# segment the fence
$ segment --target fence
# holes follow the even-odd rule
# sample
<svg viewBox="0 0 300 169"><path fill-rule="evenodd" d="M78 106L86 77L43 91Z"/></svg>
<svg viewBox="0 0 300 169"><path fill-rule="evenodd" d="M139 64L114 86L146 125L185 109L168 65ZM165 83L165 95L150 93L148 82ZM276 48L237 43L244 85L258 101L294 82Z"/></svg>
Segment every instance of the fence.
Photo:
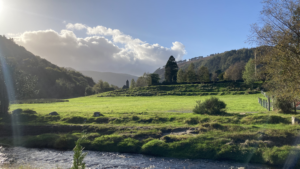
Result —
<svg viewBox="0 0 300 169"><path fill-rule="evenodd" d="M270 96L268 96L265 92L261 91L261 95L262 93L267 99L258 98L258 102L261 106L265 108L269 111L271 111L271 108L273 111L273 103L271 101Z"/></svg>

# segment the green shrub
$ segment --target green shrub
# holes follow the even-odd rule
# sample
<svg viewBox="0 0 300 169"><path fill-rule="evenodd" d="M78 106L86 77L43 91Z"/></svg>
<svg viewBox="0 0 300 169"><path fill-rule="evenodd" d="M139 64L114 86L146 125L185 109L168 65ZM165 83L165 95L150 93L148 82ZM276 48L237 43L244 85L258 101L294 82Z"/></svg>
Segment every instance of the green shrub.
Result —
<svg viewBox="0 0 300 169"><path fill-rule="evenodd" d="M294 109L292 105L292 102L287 99L277 98L274 104L275 108L280 109L280 112L285 114L289 114L294 113L293 109Z"/></svg>
<svg viewBox="0 0 300 169"><path fill-rule="evenodd" d="M117 145L122 141L122 136L116 135L106 135L99 137L95 138L91 145L95 150L102 151L114 152L118 151Z"/></svg>
<svg viewBox="0 0 300 169"><path fill-rule="evenodd" d="M59 136L55 141L53 148L60 149L72 149L74 146L74 142L76 141L77 137L70 134L66 134L62 135L59 135Z"/></svg>
<svg viewBox="0 0 300 169"><path fill-rule="evenodd" d="M193 110L194 113L197 114L221 114L225 113L226 104L222 101L221 102L218 98L212 97L211 98L206 100L202 103L200 102L202 101L197 101L196 100L197 104Z"/></svg>
<svg viewBox="0 0 300 169"><path fill-rule="evenodd" d="M131 138L126 138L117 145L118 147L119 152L130 153L138 153L140 149L140 145L141 146L139 141L135 139Z"/></svg>
<svg viewBox="0 0 300 169"><path fill-rule="evenodd" d="M292 147L288 145L280 147L277 147L275 146L271 148L267 149L263 152L263 156L264 160L268 162L269 164L276 165L281 165L285 163L288 158L289 154L294 155L298 154L300 152L297 152L291 151Z"/></svg>
<svg viewBox="0 0 300 169"><path fill-rule="evenodd" d="M71 123L78 124L84 123L84 122L86 118L78 116L72 116L74 117L70 117L62 119L64 121L67 123Z"/></svg>
<svg viewBox="0 0 300 169"><path fill-rule="evenodd" d="M140 119L138 116L132 116L132 120L136 121Z"/></svg>
<svg viewBox="0 0 300 169"><path fill-rule="evenodd" d="M185 123L195 125L193 124L198 124L199 123L199 119L194 117L193 117L191 118L190 118L186 120L185 119Z"/></svg>
<svg viewBox="0 0 300 169"><path fill-rule="evenodd" d="M234 91L230 94L235 95L239 94L235 91Z"/></svg>
<svg viewBox="0 0 300 169"><path fill-rule="evenodd" d="M290 121L287 119L280 116L273 115L269 116L265 115L249 115L251 116L247 116L241 119L241 123L248 124L279 124L281 123L286 124L290 124Z"/></svg>
<svg viewBox="0 0 300 169"><path fill-rule="evenodd" d="M167 156L168 148L168 144L160 140L155 139L153 140L152 140L143 145L141 151L146 154L160 156Z"/></svg>

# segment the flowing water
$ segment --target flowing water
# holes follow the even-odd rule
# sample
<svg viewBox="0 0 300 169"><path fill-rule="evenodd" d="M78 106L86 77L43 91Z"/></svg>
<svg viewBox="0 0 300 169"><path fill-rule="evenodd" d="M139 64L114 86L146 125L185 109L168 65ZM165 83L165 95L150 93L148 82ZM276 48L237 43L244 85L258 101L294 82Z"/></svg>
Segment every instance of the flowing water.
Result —
<svg viewBox="0 0 300 169"><path fill-rule="evenodd" d="M170 169L237 169L246 165L241 163L225 161L203 160L180 159L159 157L148 156L139 154L115 153L108 152L86 151L88 154L85 159L86 164L86 168L113 169ZM18 165L24 164L39 168L47 169L50 168L70 168L72 164L73 152L71 151L62 151L50 149L44 149L26 148L20 147L8 148L0 147L0 164L11 163ZM248 164L246 169L259 169L263 168L268 169L272 168L261 165L253 164Z"/></svg>

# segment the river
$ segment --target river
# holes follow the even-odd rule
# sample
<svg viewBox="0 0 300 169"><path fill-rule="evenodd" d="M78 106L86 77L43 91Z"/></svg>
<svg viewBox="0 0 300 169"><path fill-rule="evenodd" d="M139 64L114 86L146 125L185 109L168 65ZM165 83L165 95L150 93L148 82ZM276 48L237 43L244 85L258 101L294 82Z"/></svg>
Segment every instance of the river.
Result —
<svg viewBox="0 0 300 169"><path fill-rule="evenodd" d="M108 152L84 151L88 153L84 161L86 162L86 168L101 169L169 169L232 169L236 169L240 167L244 167L246 165L242 163L224 161L220 161L197 159L198 160L186 159L181 159L160 157L156 157L139 154L116 153ZM7 163L12 163L16 165L21 164L26 164L35 167L44 169L53 168L70 168L72 163L73 151L62 151L50 149L40 149L30 148L16 147L10 148L0 147L0 165ZM271 167L264 166L255 164L248 164L246 169L271 169Z"/></svg>

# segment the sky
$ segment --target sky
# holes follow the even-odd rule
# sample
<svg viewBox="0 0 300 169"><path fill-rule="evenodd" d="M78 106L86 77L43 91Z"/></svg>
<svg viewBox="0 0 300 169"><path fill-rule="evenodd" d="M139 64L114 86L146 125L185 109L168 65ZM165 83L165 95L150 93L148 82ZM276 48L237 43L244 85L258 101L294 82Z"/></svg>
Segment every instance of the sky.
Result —
<svg viewBox="0 0 300 169"><path fill-rule="evenodd" d="M247 42L247 38L250 34L250 25L258 22L262 8L261 0L160 0L91 0L87 1L81 0L7 0L0 0L0 35L14 38L16 43L23 46L32 53L46 59L59 66L71 67L77 70L89 70L107 72L125 73L135 75L141 75L145 72L152 72L166 64L171 54L178 60L187 59L199 56L205 56L216 53L220 53L235 49L255 47Z"/></svg>

